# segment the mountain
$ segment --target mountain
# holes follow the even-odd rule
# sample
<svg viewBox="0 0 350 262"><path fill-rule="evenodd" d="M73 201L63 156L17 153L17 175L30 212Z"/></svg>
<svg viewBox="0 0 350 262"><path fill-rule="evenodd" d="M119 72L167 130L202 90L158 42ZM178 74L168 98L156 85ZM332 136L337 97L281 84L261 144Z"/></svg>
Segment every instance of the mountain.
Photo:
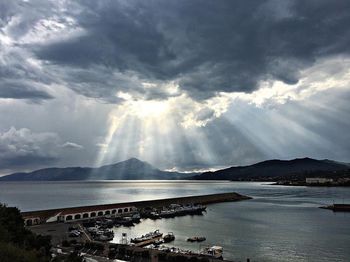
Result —
<svg viewBox="0 0 350 262"><path fill-rule="evenodd" d="M82 167L54 168L47 168L38 170L31 172L14 173L6 176L0 177L0 181L53 181L76 180L149 180L186 179L194 174L186 174L175 172L162 171L145 162L139 160L135 158L132 158L112 165L107 165L96 168Z"/></svg>
<svg viewBox="0 0 350 262"><path fill-rule="evenodd" d="M160 170L147 163L131 157L131 159L114 164L102 166L97 168L83 167L51 168L42 169L31 172L14 173L6 176L0 177L0 181L54 181L77 180L158 180L185 179L208 180L231 180L244 181L257 180L266 181L294 177L302 178L308 175L316 176L317 172L332 172L350 169L349 165L329 160L317 160L309 158L305 158L290 160L269 160L246 166L232 167L212 172L206 172L199 175L170 172Z"/></svg>
<svg viewBox="0 0 350 262"><path fill-rule="evenodd" d="M329 160L319 160L308 158L298 158L300 159L286 160L269 160L246 166L242 166L232 167L212 172L207 172L194 176L193 179L200 180L229 180L244 181L255 180L266 181L292 177L297 177L302 178L312 173L312 176L317 175L317 171L321 172L328 171L332 171L332 172L344 170L348 170L349 166L345 164Z"/></svg>

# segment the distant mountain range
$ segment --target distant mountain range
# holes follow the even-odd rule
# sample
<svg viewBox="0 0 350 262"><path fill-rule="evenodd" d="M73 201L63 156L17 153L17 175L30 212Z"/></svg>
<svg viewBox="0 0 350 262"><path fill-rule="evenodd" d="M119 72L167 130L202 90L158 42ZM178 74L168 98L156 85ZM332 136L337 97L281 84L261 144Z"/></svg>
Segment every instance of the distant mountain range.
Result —
<svg viewBox="0 0 350 262"><path fill-rule="evenodd" d="M27 173L25 172L11 174L6 176L0 177L0 181L54 181L77 180L152 180L183 179L187 179L194 174L162 171L145 162L139 160L135 158L134 158L111 165L106 165L98 168L80 167L54 168L46 168Z"/></svg>
<svg viewBox="0 0 350 262"><path fill-rule="evenodd" d="M247 181L272 181L286 178L295 177L302 178L310 174L314 176L319 172L323 174L327 172L332 175L334 171L339 175L339 171L350 169L350 165L329 160L319 160L308 158L303 158L291 160L269 160L246 166L242 166L232 167L211 172L206 172L201 174L172 172L164 171L158 169L146 162L141 161L135 158L134 158L111 165L106 165L98 168L80 167L56 168L47 168L29 172L16 173L6 176L0 177L0 181L54 181L77 180L161 180L184 179L207 180L224 180Z"/></svg>
<svg viewBox="0 0 350 262"><path fill-rule="evenodd" d="M232 167L212 172L207 172L194 176L193 179L202 180L224 180L247 181L272 181L280 179L297 178L304 178L309 175L313 176L317 176L318 172L324 173L329 172L345 171L350 169L350 165L329 160L319 160L308 158L297 158L299 159L287 160L269 160L246 166L242 166Z"/></svg>

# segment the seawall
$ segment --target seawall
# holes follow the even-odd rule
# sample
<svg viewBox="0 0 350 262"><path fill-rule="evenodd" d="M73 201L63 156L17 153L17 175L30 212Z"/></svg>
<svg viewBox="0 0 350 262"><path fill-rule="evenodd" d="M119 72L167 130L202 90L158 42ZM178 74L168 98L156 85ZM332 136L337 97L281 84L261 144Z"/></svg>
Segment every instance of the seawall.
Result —
<svg viewBox="0 0 350 262"><path fill-rule="evenodd" d="M251 199L250 197L246 196L233 192L224 193L204 195L200 195L181 197L171 198L152 200L138 201L110 204L106 204L86 206L70 207L54 209L43 210L23 212L21 214L24 219L39 218L41 223L49 218L58 214L75 214L87 212L95 212L101 210L111 210L115 209L132 208L157 207L166 206L172 204L202 204L204 205L222 202L227 202L244 200Z"/></svg>

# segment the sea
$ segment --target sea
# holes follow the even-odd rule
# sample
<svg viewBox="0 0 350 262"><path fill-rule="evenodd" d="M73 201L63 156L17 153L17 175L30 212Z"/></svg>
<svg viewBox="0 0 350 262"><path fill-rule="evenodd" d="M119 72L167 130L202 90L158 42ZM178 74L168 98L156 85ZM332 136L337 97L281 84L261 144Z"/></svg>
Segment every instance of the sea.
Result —
<svg viewBox="0 0 350 262"><path fill-rule="evenodd" d="M197 251L208 245L218 245L223 247L225 259L236 261L267 261L350 261L350 213L340 213L318 208L321 206L336 203L350 203L350 188L336 187L297 187L272 185L268 183L256 182L197 181L70 181L68 182L0 182L0 202L5 203L9 206L15 206L24 211L97 204L126 202L133 201L227 192L235 192L249 196L254 199L242 201L212 204L207 206L207 211L201 215L187 216L155 220L145 219L133 227L123 227L115 228L115 237L113 242L119 243L122 233L126 233L129 238L138 236L157 229L164 233L174 232L176 240L168 245L188 250ZM185 240L192 236L205 236L207 240L201 243L190 243Z"/></svg>

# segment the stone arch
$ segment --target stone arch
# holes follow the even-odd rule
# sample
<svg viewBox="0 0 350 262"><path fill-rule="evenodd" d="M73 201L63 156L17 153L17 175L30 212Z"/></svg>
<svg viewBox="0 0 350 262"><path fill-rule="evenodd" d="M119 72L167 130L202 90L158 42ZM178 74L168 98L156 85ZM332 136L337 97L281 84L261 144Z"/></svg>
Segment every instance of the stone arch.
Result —
<svg viewBox="0 0 350 262"><path fill-rule="evenodd" d="M99 211L97 215L99 216L103 216L103 211Z"/></svg>
<svg viewBox="0 0 350 262"><path fill-rule="evenodd" d="M114 214L118 211L115 209L114 209L112 210L112 214Z"/></svg>
<svg viewBox="0 0 350 262"><path fill-rule="evenodd" d="M72 215L68 215L67 217L66 215L66 221L69 221L73 219L73 216Z"/></svg>
<svg viewBox="0 0 350 262"><path fill-rule="evenodd" d="M81 214L76 214L74 217L74 219L81 219Z"/></svg>
<svg viewBox="0 0 350 262"><path fill-rule="evenodd" d="M91 214L90 212L90 217L96 217L96 212L92 212Z"/></svg>
<svg viewBox="0 0 350 262"><path fill-rule="evenodd" d="M129 209L128 208L124 208L124 212L129 212Z"/></svg>
<svg viewBox="0 0 350 262"><path fill-rule="evenodd" d="M25 223L27 227L28 226L32 226L33 225L33 221L31 219L27 219Z"/></svg>
<svg viewBox="0 0 350 262"><path fill-rule="evenodd" d="M110 215L110 210L106 210L108 211L105 211L105 215Z"/></svg>
<svg viewBox="0 0 350 262"><path fill-rule="evenodd" d="M120 214L124 211L122 209L118 209L118 213Z"/></svg>
<svg viewBox="0 0 350 262"><path fill-rule="evenodd" d="M34 224L36 225L40 223L40 220L37 218L36 217L33 221L33 225Z"/></svg>
<svg viewBox="0 0 350 262"><path fill-rule="evenodd" d="M88 213L84 213L83 216L83 218L89 218L89 214Z"/></svg>

